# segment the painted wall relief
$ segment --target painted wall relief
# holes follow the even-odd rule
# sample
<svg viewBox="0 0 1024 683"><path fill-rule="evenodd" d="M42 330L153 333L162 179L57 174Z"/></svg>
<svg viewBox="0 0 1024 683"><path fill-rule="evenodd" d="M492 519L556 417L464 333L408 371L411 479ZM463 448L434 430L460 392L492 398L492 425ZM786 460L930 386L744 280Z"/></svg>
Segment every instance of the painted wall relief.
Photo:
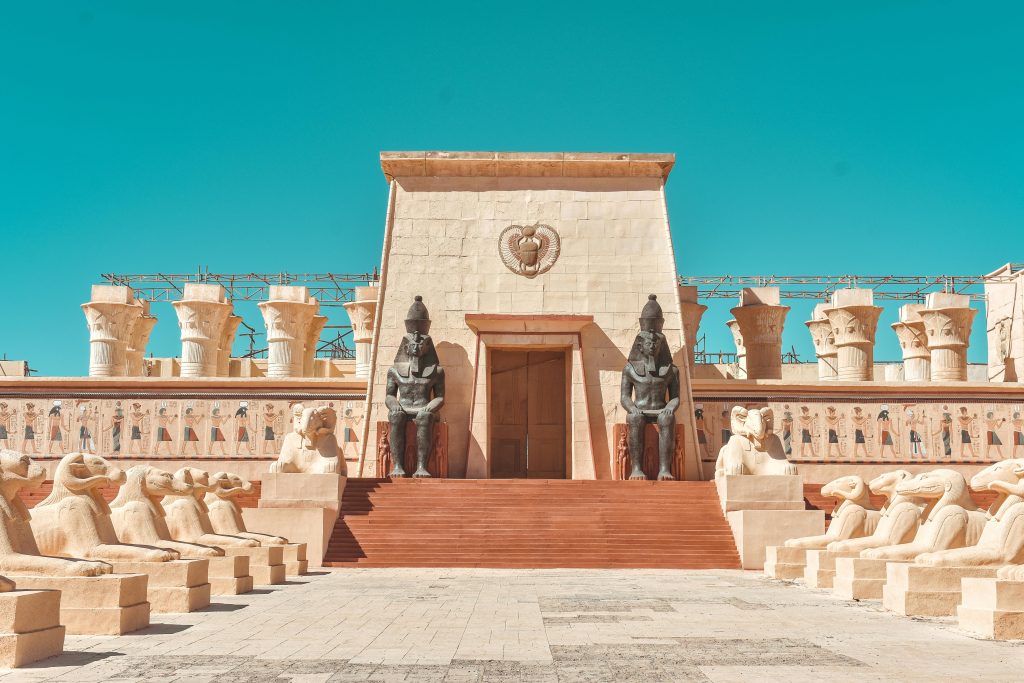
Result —
<svg viewBox="0 0 1024 683"><path fill-rule="evenodd" d="M765 402L736 402L747 407L769 406L774 410L776 433L781 437L787 457L794 462L884 462L977 463L1024 457L1024 405L1007 403L938 401L922 402L819 402L782 400ZM700 456L704 462L714 463L719 448L729 439L729 413L734 401L695 401L695 415Z"/></svg>
<svg viewBox="0 0 1024 683"><path fill-rule="evenodd" d="M270 400L258 398L206 399L156 398L92 399L0 398L0 447L18 450L31 456L60 458L68 452L79 451L110 457L157 458L219 458L274 459L279 455L283 437L291 428L291 404L300 403L307 407L329 405L339 412L341 425L338 436L347 459L358 458L358 433L363 417L364 402L360 400Z"/></svg>

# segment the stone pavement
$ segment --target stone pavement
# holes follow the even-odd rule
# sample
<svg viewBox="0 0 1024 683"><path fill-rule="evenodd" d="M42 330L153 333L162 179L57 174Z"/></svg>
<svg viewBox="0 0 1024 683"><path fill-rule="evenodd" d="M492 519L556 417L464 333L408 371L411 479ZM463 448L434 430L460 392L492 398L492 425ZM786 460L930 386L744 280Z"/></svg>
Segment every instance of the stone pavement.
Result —
<svg viewBox="0 0 1024 683"><path fill-rule="evenodd" d="M320 683L331 681L764 681L799 682L832 679L845 682L1020 681L1024 671L1024 644L980 641L959 633L952 620L917 620L891 616L872 603L845 603L826 593L769 581L758 573L737 571L601 570L346 569L293 579L287 584L232 598L217 597L211 609L187 615L154 615L154 625L140 634L117 637L68 636L64 656L1 675L0 681L179 681L191 683L245 681Z"/></svg>

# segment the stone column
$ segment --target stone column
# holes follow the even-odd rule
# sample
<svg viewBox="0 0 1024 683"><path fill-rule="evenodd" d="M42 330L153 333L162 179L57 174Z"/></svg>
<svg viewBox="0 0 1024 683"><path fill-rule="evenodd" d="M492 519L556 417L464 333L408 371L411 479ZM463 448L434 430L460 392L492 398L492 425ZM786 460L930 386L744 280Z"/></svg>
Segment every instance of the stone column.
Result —
<svg viewBox="0 0 1024 683"><path fill-rule="evenodd" d="M316 300L310 298L306 287L298 286L271 286L268 300L258 304L263 316L267 330L268 352L268 365L267 376L273 378L299 377L303 376L305 354L309 327L318 307Z"/></svg>
<svg viewBox="0 0 1024 683"><path fill-rule="evenodd" d="M737 321L735 319L725 322L732 335L736 349L736 354L737 358L736 363L737 370L736 379L747 379L746 349L741 331Z"/></svg>
<svg viewBox="0 0 1024 683"><path fill-rule="evenodd" d="M227 303L225 290L221 285L199 284L186 284L182 299L172 304L178 317L182 344L180 371L180 377L185 378L216 377L218 373L219 350L225 323L231 312L231 304Z"/></svg>
<svg viewBox="0 0 1024 683"><path fill-rule="evenodd" d="M814 309L812 320L805 322L811 334L818 362L818 380L823 381L837 380L838 356L838 351L836 347L832 326L824 312L827 304L817 304Z"/></svg>
<svg viewBox="0 0 1024 683"><path fill-rule="evenodd" d="M899 321L890 325L897 335L900 345L903 358L904 372L904 381L913 381L917 382L928 381L931 377L931 367L930 352L927 347L927 338L924 323L919 312L924 308L924 304L908 304L899 307Z"/></svg>
<svg viewBox="0 0 1024 683"><path fill-rule="evenodd" d="M230 361L233 344L238 328L242 321L242 317L232 314L227 317L225 321L218 346L217 376L226 377L230 375Z"/></svg>
<svg viewBox="0 0 1024 683"><path fill-rule="evenodd" d="M768 288L745 288L741 290L740 305L731 310L740 332L746 353L746 379L782 379L781 339L785 319L790 307L781 305L779 288Z"/></svg>
<svg viewBox="0 0 1024 683"><path fill-rule="evenodd" d="M355 300L344 305L351 321L356 358L355 373L356 378L368 378L370 369L370 352L374 329L375 315L379 290L378 286L355 287Z"/></svg>
<svg viewBox="0 0 1024 683"><path fill-rule="evenodd" d="M927 347L930 353L931 367L931 380L936 381L967 381L967 349L969 344L971 328L977 310L970 308L970 297L965 295L937 292L927 295L925 307L920 309L919 313L925 327Z"/></svg>
<svg viewBox="0 0 1024 683"><path fill-rule="evenodd" d="M146 300L137 300L142 307L142 312L134 324L126 353L127 361L127 376L142 376L146 374L144 361L145 351L149 338L158 320L150 314L150 302Z"/></svg>
<svg viewBox="0 0 1024 683"><path fill-rule="evenodd" d="M315 355L321 334L328 320L327 316L316 314L312 318L307 333L307 337L305 342L304 355L303 372L304 376L309 377L315 376Z"/></svg>
<svg viewBox="0 0 1024 683"><path fill-rule="evenodd" d="M878 320L883 308L873 306L873 291L866 289L841 289L834 292L831 306L822 309L831 324L837 352L837 379L841 381L869 381L873 379L873 349Z"/></svg>
<svg viewBox="0 0 1024 683"><path fill-rule="evenodd" d="M694 371L694 348L697 341L700 322L707 307L698 303L698 289L694 286L678 286L678 293L681 311L684 336L688 354L691 377Z"/></svg>
<svg viewBox="0 0 1024 683"><path fill-rule="evenodd" d="M143 313L143 306L135 299L133 290L129 287L96 285L91 288L91 300L81 306L86 317L90 335L90 353L89 376L96 377L125 376L128 371L127 351L136 322Z"/></svg>

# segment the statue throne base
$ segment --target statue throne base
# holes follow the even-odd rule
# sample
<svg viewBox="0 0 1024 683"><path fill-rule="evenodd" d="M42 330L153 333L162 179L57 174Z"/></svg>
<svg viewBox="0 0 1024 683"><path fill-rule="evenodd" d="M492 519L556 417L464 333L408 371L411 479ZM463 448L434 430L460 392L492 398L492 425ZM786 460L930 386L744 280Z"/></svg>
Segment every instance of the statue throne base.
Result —
<svg viewBox="0 0 1024 683"><path fill-rule="evenodd" d="M445 478L449 477L447 448L448 438L448 424L439 420L434 424L434 441L427 462L427 469L433 478ZM380 420L376 423L377 433L377 466L376 475L381 478L388 477L393 465L393 456L390 445L390 423ZM416 424L410 420L406 425L406 444L403 462L406 473L411 477L416 468Z"/></svg>
<svg viewBox="0 0 1024 683"><path fill-rule="evenodd" d="M613 440L616 445L614 475L617 480L628 480L632 470L628 444L629 427L624 423L616 423L613 428ZM644 452L642 460L642 468L644 473L649 480L656 480L660 469L659 454L659 427L654 424L646 424L644 435ZM682 425L676 424L676 443L670 467L671 474L677 480L682 480L684 476L683 462L684 444L684 433Z"/></svg>

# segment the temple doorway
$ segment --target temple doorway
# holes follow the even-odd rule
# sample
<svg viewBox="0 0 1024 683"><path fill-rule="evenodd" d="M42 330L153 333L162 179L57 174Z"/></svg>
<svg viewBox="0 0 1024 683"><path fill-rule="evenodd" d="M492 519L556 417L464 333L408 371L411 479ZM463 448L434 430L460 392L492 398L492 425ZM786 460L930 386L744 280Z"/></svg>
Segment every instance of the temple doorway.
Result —
<svg viewBox="0 0 1024 683"><path fill-rule="evenodd" d="M567 444L566 433L569 374L565 350L495 350L490 351L490 413L491 417L490 442L491 478L562 479L566 478Z"/></svg>

